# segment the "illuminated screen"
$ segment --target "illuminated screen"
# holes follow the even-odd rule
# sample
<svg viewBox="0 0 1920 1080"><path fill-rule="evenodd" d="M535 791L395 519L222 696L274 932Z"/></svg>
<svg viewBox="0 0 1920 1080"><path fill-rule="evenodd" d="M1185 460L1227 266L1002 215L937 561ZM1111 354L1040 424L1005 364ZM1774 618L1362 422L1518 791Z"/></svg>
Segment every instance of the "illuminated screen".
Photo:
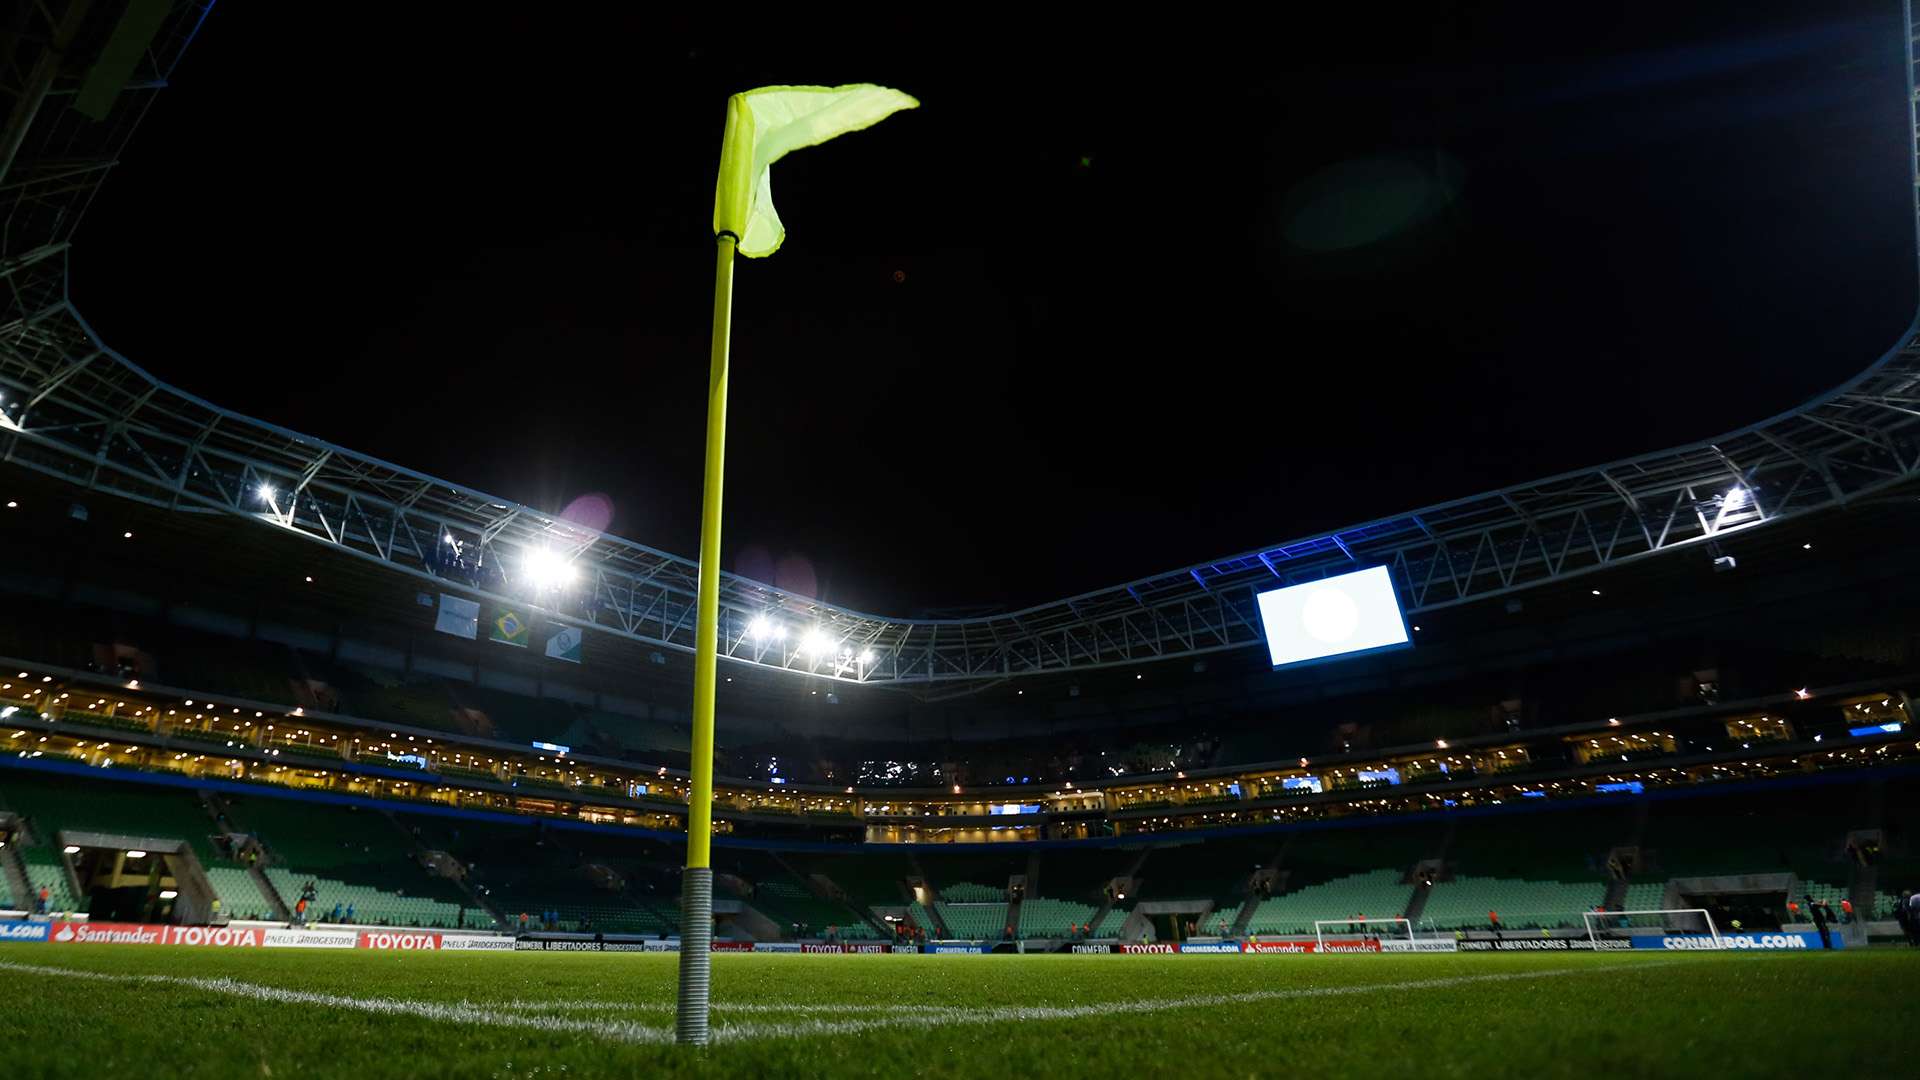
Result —
<svg viewBox="0 0 1920 1080"><path fill-rule="evenodd" d="M989 813L994 816L1005 815L1037 814L1042 810L1038 804L989 804Z"/></svg>
<svg viewBox="0 0 1920 1080"><path fill-rule="evenodd" d="M1362 782L1384 782L1390 784L1401 784L1401 778L1397 769L1387 768L1379 770L1364 770L1357 773L1358 779Z"/></svg>
<svg viewBox="0 0 1920 1080"><path fill-rule="evenodd" d="M1287 777L1282 779L1282 788L1288 790L1304 790L1318 793L1322 791L1322 781L1316 776L1308 776L1304 777Z"/></svg>
<svg viewBox="0 0 1920 1080"><path fill-rule="evenodd" d="M1410 639L1387 568L1373 568L1261 593L1256 598L1273 666L1278 667L1356 653L1408 646Z"/></svg>

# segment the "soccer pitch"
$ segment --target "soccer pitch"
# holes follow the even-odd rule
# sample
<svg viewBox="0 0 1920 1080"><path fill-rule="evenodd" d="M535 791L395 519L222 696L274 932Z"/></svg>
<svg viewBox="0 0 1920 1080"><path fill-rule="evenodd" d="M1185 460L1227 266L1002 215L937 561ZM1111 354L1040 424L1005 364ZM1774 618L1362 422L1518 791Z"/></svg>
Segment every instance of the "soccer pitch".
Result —
<svg viewBox="0 0 1920 1080"><path fill-rule="evenodd" d="M0 945L0 1038L12 1076L392 1077L807 1076L1369 1075L1512 1076L1620 1074L1815 1075L1841 1065L1902 1076L1920 1051L1920 1028L1903 1015L1920 963L1909 950L1782 954L1291 956L822 956L714 955L714 1045L702 1051L672 1046L673 954L541 954L344 953L25 945Z"/></svg>

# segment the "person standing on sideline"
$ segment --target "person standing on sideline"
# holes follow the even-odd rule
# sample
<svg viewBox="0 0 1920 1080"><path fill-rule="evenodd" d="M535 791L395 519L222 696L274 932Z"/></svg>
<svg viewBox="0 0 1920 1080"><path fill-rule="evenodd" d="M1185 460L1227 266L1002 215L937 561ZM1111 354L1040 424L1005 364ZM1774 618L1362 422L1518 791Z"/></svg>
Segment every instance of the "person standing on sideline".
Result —
<svg viewBox="0 0 1920 1080"><path fill-rule="evenodd" d="M1802 896L1820 938L1823 949L1832 949L1831 940L1826 919L1820 907L1816 905L1810 894Z"/></svg>

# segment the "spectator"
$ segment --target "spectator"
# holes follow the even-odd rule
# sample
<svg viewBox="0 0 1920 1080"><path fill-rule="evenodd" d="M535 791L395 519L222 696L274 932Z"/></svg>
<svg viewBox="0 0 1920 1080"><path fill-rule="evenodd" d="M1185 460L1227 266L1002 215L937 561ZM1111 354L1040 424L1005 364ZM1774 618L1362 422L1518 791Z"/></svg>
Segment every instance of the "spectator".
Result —
<svg viewBox="0 0 1920 1080"><path fill-rule="evenodd" d="M354 921L355 915L355 905L351 901L346 905L345 912L345 920L350 923Z"/></svg>
<svg viewBox="0 0 1920 1080"><path fill-rule="evenodd" d="M1851 924L1853 920L1853 906L1849 898L1843 897L1841 903L1841 920L1843 924Z"/></svg>
<svg viewBox="0 0 1920 1080"><path fill-rule="evenodd" d="M42 915L46 915L48 911L49 896L50 892L46 885L42 885L38 892L36 906L36 913Z"/></svg>
<svg viewBox="0 0 1920 1080"><path fill-rule="evenodd" d="M330 914L330 922L338 923L342 921L344 912L341 903L336 902Z"/></svg>

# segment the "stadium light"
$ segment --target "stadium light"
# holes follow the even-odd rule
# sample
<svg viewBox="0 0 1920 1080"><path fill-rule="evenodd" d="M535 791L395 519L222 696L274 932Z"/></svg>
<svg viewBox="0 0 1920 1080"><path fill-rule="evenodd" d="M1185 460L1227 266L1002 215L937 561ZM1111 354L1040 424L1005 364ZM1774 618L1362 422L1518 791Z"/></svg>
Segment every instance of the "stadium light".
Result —
<svg viewBox="0 0 1920 1080"><path fill-rule="evenodd" d="M766 615L759 615L751 619L747 627L747 635L754 640L764 639L774 634L776 628L772 621Z"/></svg>
<svg viewBox="0 0 1920 1080"><path fill-rule="evenodd" d="M859 657L859 662L863 665L872 665L875 661L877 655L870 649L862 651Z"/></svg>
<svg viewBox="0 0 1920 1080"><path fill-rule="evenodd" d="M167 889L162 891L158 894L160 900L172 900L178 898L178 890Z"/></svg>
<svg viewBox="0 0 1920 1080"><path fill-rule="evenodd" d="M801 643L801 650L811 656L818 656L829 652L833 646L833 642L830 636L822 629L815 627L807 632Z"/></svg>
<svg viewBox="0 0 1920 1080"><path fill-rule="evenodd" d="M1750 495L1744 487L1736 486L1728 491L1723 497L1723 510L1736 510L1746 505Z"/></svg>
<svg viewBox="0 0 1920 1080"><path fill-rule="evenodd" d="M81 850L80 846L71 844L65 846L63 849L63 853L69 855L78 854Z"/></svg>
<svg viewBox="0 0 1920 1080"><path fill-rule="evenodd" d="M260 500L267 503L272 504L275 497L275 490L270 484L262 483L257 488L256 493Z"/></svg>
<svg viewBox="0 0 1920 1080"><path fill-rule="evenodd" d="M544 591L558 589L571 584L578 576L577 568L570 562L550 549L538 548L526 552L522 558L522 572L535 588Z"/></svg>

